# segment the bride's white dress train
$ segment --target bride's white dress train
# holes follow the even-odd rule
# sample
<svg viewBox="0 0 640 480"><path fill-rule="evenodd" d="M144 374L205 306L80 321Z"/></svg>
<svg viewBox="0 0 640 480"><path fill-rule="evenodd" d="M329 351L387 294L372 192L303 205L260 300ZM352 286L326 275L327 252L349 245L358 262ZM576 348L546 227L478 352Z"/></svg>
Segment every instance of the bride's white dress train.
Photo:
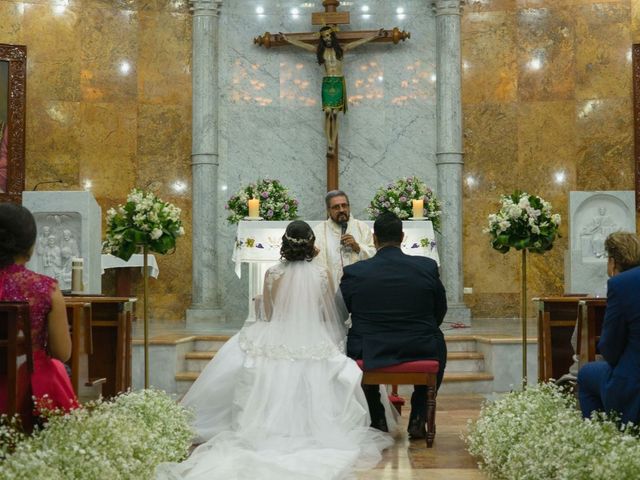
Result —
<svg viewBox="0 0 640 480"><path fill-rule="evenodd" d="M184 463L159 465L157 478L294 480L309 479L327 480L351 478L355 470L371 468L381 459L381 451L393 443L391 436L369 427L370 421L366 401L360 385L362 374L357 365L344 355L346 314L336 302L327 272L313 262L283 262L269 269L265 277L263 306L257 322L247 325L224 345L203 371L181 402L195 413L194 425L200 444Z"/></svg>

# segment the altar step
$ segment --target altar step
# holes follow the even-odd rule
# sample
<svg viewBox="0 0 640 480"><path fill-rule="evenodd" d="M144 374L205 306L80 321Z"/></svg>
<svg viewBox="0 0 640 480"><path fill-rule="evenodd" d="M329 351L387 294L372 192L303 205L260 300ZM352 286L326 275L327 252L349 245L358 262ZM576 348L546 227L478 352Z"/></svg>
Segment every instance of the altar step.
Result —
<svg viewBox="0 0 640 480"><path fill-rule="evenodd" d="M478 342L475 336L447 336L446 339L448 351L447 366L440 391L444 393L486 393L494 391L494 376L485 370L485 355L477 349ZM175 376L177 388L177 394L184 394L223 344L230 336L213 335L211 336L196 336L193 342L194 349L186 353L184 357L184 371L177 372Z"/></svg>

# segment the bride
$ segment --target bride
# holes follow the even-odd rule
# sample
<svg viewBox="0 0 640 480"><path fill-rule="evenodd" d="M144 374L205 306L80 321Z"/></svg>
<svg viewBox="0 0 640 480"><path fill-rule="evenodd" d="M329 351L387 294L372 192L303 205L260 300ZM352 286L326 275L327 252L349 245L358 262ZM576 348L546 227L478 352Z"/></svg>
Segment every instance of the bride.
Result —
<svg viewBox="0 0 640 480"><path fill-rule="evenodd" d="M246 325L224 345L200 375L181 402L195 413L196 442L203 442L184 463L161 464L156 471L157 478L294 480L309 479L323 480L353 478L354 471L373 467L381 459L381 451L394 442L390 435L369 427L370 421L367 405L361 386L361 372L355 362L345 356L346 310L334 297L335 290L328 272L311 260L317 252L314 246L315 237L309 225L302 221L293 221L288 226L282 240L281 263L269 269L265 276L263 297L256 322Z"/></svg>

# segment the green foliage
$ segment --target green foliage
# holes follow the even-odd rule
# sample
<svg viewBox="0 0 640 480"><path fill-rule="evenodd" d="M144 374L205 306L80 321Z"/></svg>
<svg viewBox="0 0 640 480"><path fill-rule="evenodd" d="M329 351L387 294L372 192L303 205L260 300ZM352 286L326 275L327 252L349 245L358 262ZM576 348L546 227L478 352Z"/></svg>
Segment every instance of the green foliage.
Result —
<svg viewBox="0 0 640 480"><path fill-rule="evenodd" d="M481 468L487 472L492 479L517 480L561 479L566 480L584 480L635 479L640 478L640 441L635 427L628 425L620 427L615 419L601 415L591 419L583 420L574 397L553 384L549 383L529 387L523 391L509 393L499 400L484 405L477 421L470 424L469 434L465 439L470 453L479 459Z"/></svg>
<svg viewBox="0 0 640 480"><path fill-rule="evenodd" d="M21 438L13 454L8 455L0 469L0 478L27 480L38 478L57 479L91 480L104 478L115 479L152 479L156 465L162 462L173 462L182 460L187 455L193 433L190 427L191 414L162 392L154 390L143 390L121 395L109 402L99 401L65 414L50 413L44 428L35 432L31 437Z"/></svg>
<svg viewBox="0 0 640 480"><path fill-rule="evenodd" d="M272 221L293 220L297 218L297 214L298 200L290 196L289 190L278 180L264 179L260 179L256 183L252 183L242 188L228 200L225 209L229 210L229 215L226 220L231 224L236 224L241 220L248 216L248 199L259 199L260 203L259 214L263 219Z"/></svg>
<svg viewBox="0 0 640 480"><path fill-rule="evenodd" d="M138 250L140 246L146 245L150 252L164 254L175 248L177 238L185 234L180 218L181 209L168 202L164 202L151 192L144 192L138 189L133 189L128 196L125 204L108 210L106 218L107 224L107 233L103 251L114 255L126 261Z"/></svg>
<svg viewBox="0 0 640 480"><path fill-rule="evenodd" d="M441 218L441 203L435 196L434 192L423 182L415 176L401 178L378 189L367 210L371 219L375 220L380 214L388 211L397 215L401 220L405 220L413 216L413 207L412 200L416 200L423 199L423 215L432 222L433 227L435 231L440 232Z"/></svg>
<svg viewBox="0 0 640 480"><path fill-rule="evenodd" d="M492 247L502 253L506 253L512 248L519 250L525 249L532 253L543 253L551 249L556 238L560 236L558 231L561 220L560 214L551 214L552 205L536 195L530 195L524 192L515 191L512 195L501 196L501 207L498 213L489 215L489 225L485 232L490 234Z"/></svg>

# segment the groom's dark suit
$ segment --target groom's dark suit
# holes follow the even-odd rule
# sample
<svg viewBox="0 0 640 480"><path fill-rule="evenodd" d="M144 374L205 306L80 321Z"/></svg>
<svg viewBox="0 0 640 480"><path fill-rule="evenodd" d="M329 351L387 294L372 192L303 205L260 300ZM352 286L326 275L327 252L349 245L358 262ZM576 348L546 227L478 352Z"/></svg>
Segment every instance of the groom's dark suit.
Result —
<svg viewBox="0 0 640 480"><path fill-rule="evenodd" d="M443 334L439 328L447 311L445 290L440 280L436 262L431 259L406 255L398 247L388 246L379 250L374 257L345 267L340 287L347 308L351 314L353 324L348 334L347 345L347 356L356 359L363 359L365 368L378 368L408 361L430 359L439 360L438 387L441 383L446 361L447 352ZM426 388L416 388L412 400L412 415L424 415L426 400ZM379 414L379 406L373 408L370 403L372 419Z"/></svg>

